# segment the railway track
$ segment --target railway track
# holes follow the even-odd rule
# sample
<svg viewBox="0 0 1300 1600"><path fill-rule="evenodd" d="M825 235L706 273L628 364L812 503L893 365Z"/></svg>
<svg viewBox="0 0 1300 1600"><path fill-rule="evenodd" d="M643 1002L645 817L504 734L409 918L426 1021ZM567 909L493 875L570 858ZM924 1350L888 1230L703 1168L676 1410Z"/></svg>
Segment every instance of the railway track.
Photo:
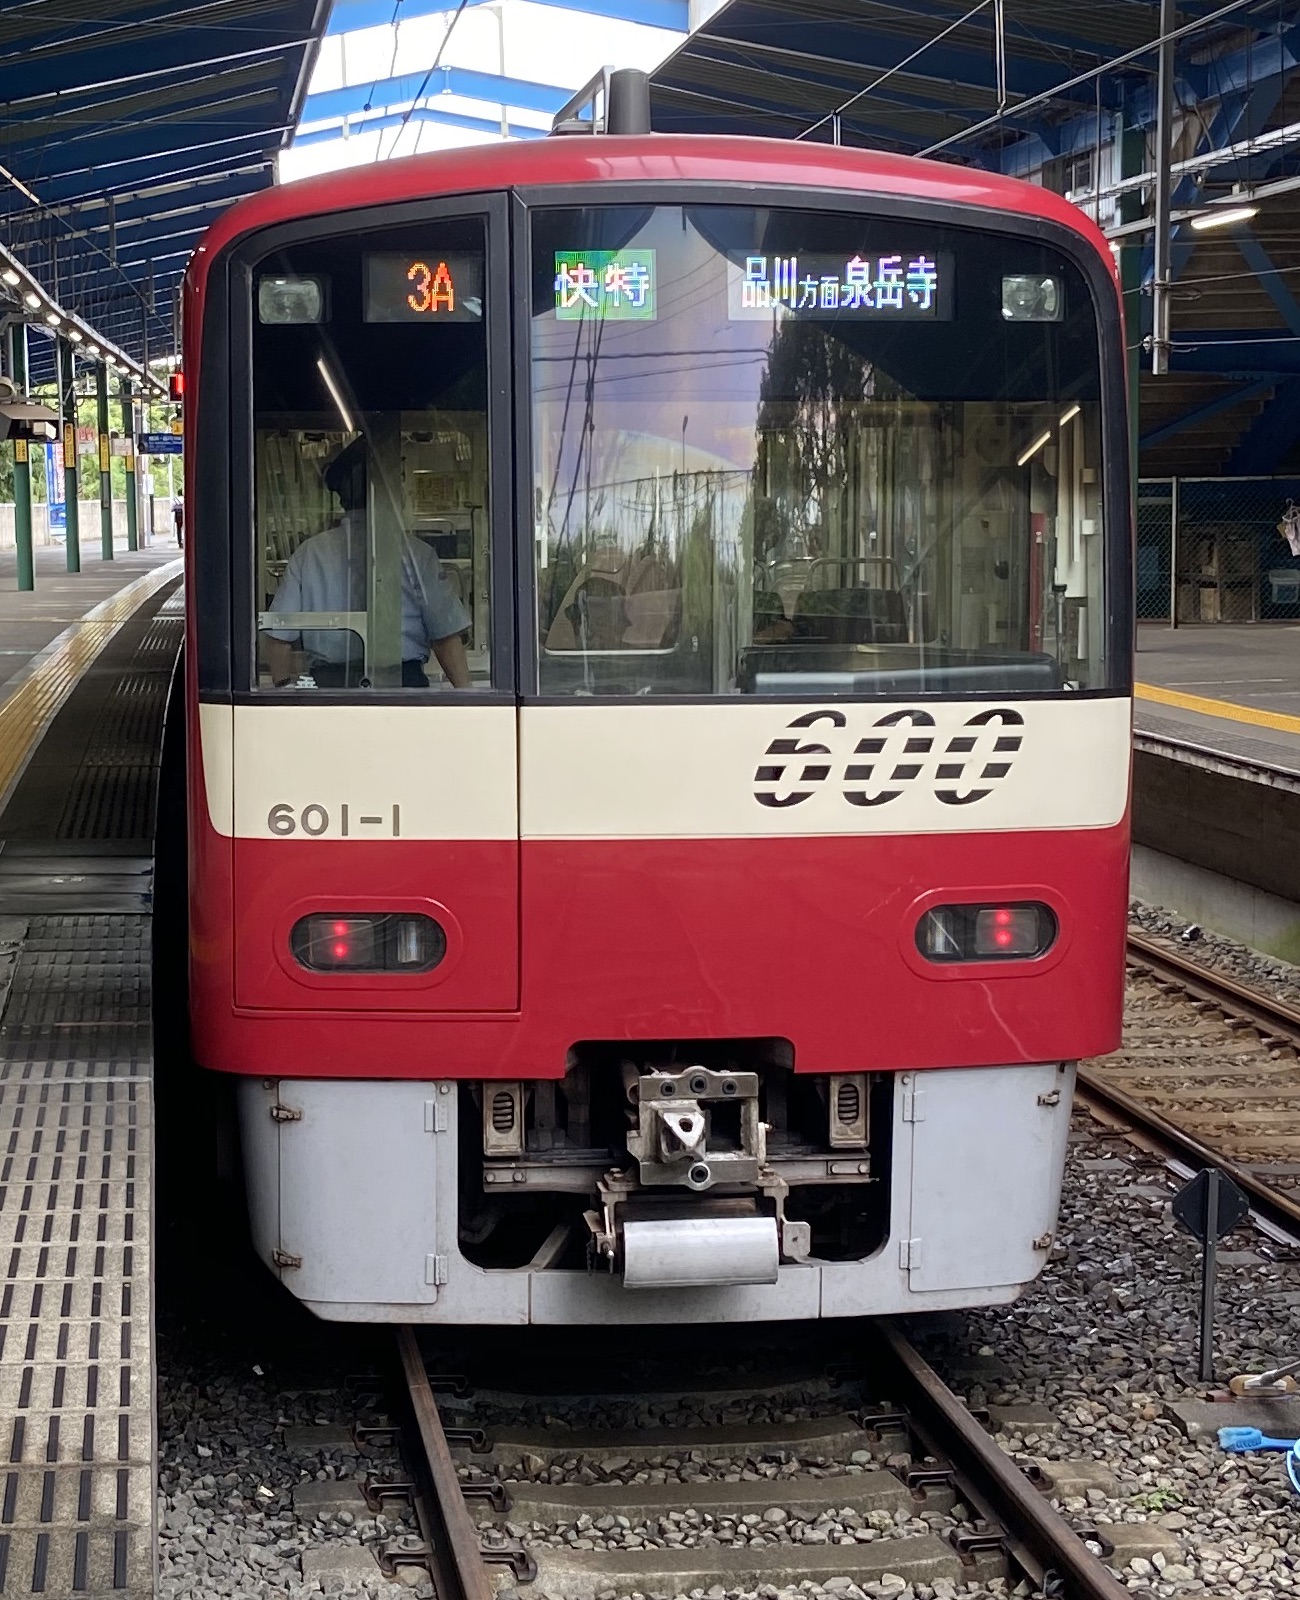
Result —
<svg viewBox="0 0 1300 1600"><path fill-rule="evenodd" d="M1257 1217L1289 1240L1300 1235L1300 1010L1136 933L1129 936L1130 990L1123 1045L1117 1054L1080 1067L1078 1102L1100 1121L1185 1170L1218 1166L1246 1192Z"/></svg>
<svg viewBox="0 0 1300 1600"><path fill-rule="evenodd" d="M566 1600L610 1600L701 1593L714 1599L793 1590L809 1578L830 1595L890 1594L923 1582L983 1593L995 1577L1057 1600L1117 1600L1129 1591L1107 1566L1105 1530L1068 1521L1051 1505L1052 1480L1022 1471L893 1324L866 1328L852 1358L792 1380L798 1354L783 1356L774 1384L742 1371L703 1375L697 1390L647 1389L634 1371L621 1392L592 1393L606 1374L582 1373L572 1396L475 1389L430 1375L414 1329L398 1331L411 1420L406 1453L416 1466L416 1506L422 1534L399 1558L429 1564L439 1600L490 1600L506 1589ZM1300 1174L1300 1011L1136 934L1128 947L1133 990L1123 1051L1080 1071L1080 1102L1094 1117L1184 1171L1217 1164L1247 1192L1256 1216L1288 1239L1300 1239L1300 1190L1290 1193L1275 1180ZM678 1382L691 1363L679 1355L661 1368Z"/></svg>
<svg viewBox="0 0 1300 1600"><path fill-rule="evenodd" d="M645 1389L646 1374L630 1364L617 1392L540 1396L479 1390L438 1399L413 1329L397 1335L413 1421L407 1453L417 1460L422 1526L427 1529L438 1600L485 1600L503 1588L574 1600L629 1596L775 1594L811 1580L832 1595L892 1594L916 1583L981 1593L997 1577L1060 1600L1118 1600L1129 1592L1097 1555L1109 1548L1098 1528L1072 1526L1050 1503L1051 1479L1033 1480L1014 1463L896 1327L878 1324L865 1330L851 1360L790 1380L788 1372L801 1356L781 1357L775 1384L745 1367L712 1373L695 1391ZM657 1365L660 1376L691 1371L690 1357Z"/></svg>

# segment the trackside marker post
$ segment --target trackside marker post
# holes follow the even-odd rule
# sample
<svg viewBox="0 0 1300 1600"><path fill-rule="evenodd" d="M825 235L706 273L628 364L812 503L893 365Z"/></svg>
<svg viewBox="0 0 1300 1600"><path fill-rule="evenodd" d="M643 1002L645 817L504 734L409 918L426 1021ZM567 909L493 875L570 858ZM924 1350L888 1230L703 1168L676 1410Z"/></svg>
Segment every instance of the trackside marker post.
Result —
<svg viewBox="0 0 1300 1600"><path fill-rule="evenodd" d="M1249 1215L1249 1204L1243 1191L1228 1177L1212 1166L1196 1174L1174 1197L1171 1207L1176 1220L1202 1244L1201 1299L1199 1341L1199 1376L1203 1382L1213 1379L1213 1325L1217 1264L1217 1243Z"/></svg>

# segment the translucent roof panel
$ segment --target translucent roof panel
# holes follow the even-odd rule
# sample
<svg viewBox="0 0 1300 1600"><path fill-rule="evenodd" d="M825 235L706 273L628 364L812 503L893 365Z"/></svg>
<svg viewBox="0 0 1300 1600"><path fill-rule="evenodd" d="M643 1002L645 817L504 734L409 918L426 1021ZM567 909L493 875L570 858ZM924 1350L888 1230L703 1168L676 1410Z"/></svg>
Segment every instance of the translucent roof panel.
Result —
<svg viewBox="0 0 1300 1600"><path fill-rule="evenodd" d="M293 143L278 158L281 180L413 153L509 138L536 138L548 131L555 112L606 64L653 71L687 36L687 0L579 0L578 4L553 4L548 0L469 0L452 8L413 0L338 0L317 57Z"/></svg>

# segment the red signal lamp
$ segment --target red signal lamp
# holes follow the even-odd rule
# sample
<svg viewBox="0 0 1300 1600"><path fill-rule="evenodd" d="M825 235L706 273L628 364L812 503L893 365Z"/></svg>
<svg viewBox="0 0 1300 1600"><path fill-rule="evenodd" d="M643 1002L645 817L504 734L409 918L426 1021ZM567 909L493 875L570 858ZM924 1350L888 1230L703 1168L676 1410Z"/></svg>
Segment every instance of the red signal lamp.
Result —
<svg viewBox="0 0 1300 1600"><path fill-rule="evenodd" d="M169 398L172 402L182 402L184 397L184 371L178 370L171 373L168 380Z"/></svg>
<svg viewBox="0 0 1300 1600"><path fill-rule="evenodd" d="M316 913L300 919L290 931L290 947L297 962L310 971L321 973L427 972L440 963L447 951L445 932L435 920L421 913L373 913Z"/></svg>
<svg viewBox="0 0 1300 1600"><path fill-rule="evenodd" d="M1006 905L954 905L934 907L925 913L917 927L916 939L919 952L929 960L939 963L1038 958L1050 948L1058 934L1057 919L1049 907L1037 902L1024 902Z"/></svg>

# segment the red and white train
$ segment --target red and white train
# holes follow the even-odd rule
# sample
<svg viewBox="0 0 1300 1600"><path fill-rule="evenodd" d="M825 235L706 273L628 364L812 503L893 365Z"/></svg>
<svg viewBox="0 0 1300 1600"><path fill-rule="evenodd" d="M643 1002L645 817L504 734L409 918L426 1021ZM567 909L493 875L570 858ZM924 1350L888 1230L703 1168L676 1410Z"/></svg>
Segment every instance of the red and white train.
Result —
<svg viewBox="0 0 1300 1600"><path fill-rule="evenodd" d="M227 212L196 252L186 280L189 980L192 1046L201 1067L233 1084L254 1246L293 1293L326 1319L467 1323L657 1323L892 1313L1007 1301L1042 1268L1054 1230L1077 1059L1114 1049L1120 1026L1128 851L1131 539L1120 302L1106 241L1053 193L972 170L817 144L618 132L418 157L272 189Z"/></svg>

